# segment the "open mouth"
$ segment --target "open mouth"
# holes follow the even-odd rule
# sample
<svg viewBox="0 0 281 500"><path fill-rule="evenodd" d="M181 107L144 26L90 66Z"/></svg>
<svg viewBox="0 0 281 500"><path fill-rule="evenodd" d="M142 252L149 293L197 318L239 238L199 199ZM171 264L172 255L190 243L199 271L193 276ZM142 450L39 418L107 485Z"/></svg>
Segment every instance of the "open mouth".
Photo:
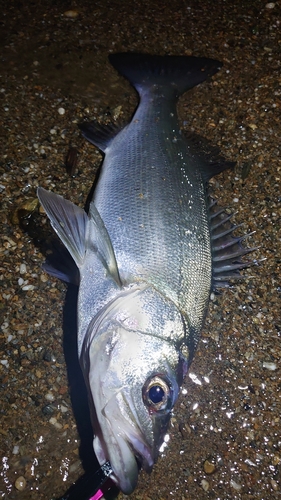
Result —
<svg viewBox="0 0 281 500"><path fill-rule="evenodd" d="M143 441L133 436L127 436L128 438L128 443L132 450L134 454L137 463L139 467L139 469L143 468L146 472L150 472L152 468L155 461L149 448Z"/></svg>
<svg viewBox="0 0 281 500"><path fill-rule="evenodd" d="M142 467L146 472L150 472L154 463L154 458L152 453L148 446L143 439L138 436L137 437L135 432L130 433L123 428L115 435L110 435L110 442L105 443L107 451L101 446L101 442L97 435L94 440L94 446L97 457L101 464L109 459L113 473L110 477L116 484L124 494L129 495L135 488L137 484L139 471ZM102 454L100 453L102 448Z"/></svg>

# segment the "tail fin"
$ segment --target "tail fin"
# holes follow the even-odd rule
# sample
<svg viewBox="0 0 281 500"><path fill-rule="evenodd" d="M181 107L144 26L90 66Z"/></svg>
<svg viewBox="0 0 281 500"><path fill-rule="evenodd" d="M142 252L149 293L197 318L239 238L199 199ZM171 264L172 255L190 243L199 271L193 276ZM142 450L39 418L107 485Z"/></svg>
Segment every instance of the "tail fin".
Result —
<svg viewBox="0 0 281 500"><path fill-rule="evenodd" d="M178 98L184 92L201 83L219 71L222 65L219 61L207 58L203 58L190 56L162 56L137 53L118 53L109 55L109 61L122 75L126 77L141 95L143 90L156 86L161 88L165 88L165 98L169 93Z"/></svg>

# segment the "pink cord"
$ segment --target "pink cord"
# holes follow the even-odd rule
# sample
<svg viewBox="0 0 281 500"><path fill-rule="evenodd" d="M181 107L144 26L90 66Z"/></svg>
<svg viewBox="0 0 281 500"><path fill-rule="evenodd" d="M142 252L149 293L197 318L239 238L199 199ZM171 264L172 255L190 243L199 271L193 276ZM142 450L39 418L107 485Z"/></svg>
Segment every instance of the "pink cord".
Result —
<svg viewBox="0 0 281 500"><path fill-rule="evenodd" d="M98 500L102 498L103 496L103 494L101 490L98 490L93 497L92 497L88 500Z"/></svg>

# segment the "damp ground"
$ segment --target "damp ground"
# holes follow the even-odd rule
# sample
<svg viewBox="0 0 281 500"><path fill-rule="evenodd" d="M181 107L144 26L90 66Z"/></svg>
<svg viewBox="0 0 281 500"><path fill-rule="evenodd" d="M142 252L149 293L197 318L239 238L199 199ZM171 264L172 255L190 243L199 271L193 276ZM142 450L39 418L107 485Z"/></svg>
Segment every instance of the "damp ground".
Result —
<svg viewBox="0 0 281 500"><path fill-rule="evenodd" d="M226 159L238 162L233 172L223 173L212 181L213 191L220 204L236 212L235 223L244 223L242 232L256 232L249 240L249 245L261 247L254 255L255 259L267 259L247 271L249 277L233 288L212 297L200 345L172 417L168 442L150 476L142 474L131 500L264 499L281 498L281 423L280 296L281 292L280 249L280 107L281 85L280 4L257 1L138 1L115 1L85 2L43 2L19 1L1 2L0 102L1 106L0 178L1 209L1 304L0 365L1 401L0 449L1 453L0 496L6 499L51 499L61 496L78 477L95 466L86 394L76 356L75 321L76 290L47 275L42 269L50 234L46 218L37 205L36 190L38 185L49 188L83 207L102 159L97 149L84 142L76 125L85 119L127 122L138 100L134 91L109 65L107 57L110 52L128 51L212 57L224 62L223 69L210 80L180 98L178 109L183 129L201 134L219 147Z"/></svg>

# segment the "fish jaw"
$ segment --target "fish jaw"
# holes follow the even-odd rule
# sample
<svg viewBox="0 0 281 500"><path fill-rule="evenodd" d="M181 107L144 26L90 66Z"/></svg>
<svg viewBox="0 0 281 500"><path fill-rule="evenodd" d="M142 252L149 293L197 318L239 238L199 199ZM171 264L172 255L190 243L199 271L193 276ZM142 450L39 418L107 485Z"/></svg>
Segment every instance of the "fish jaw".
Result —
<svg viewBox="0 0 281 500"><path fill-rule="evenodd" d="M126 400L121 392L106 405L103 412L105 418L99 418L100 427L103 436L97 434L94 439L93 445L96 456L101 464L109 460L113 471L112 479L125 494L130 494L135 488L137 484L139 471L141 467L148 472L150 472L156 459L155 452L149 444L138 423L135 419L134 408Z"/></svg>
<svg viewBox="0 0 281 500"><path fill-rule="evenodd" d="M101 465L109 460L113 471L112 479L125 494L130 494L136 486L140 468L150 472L157 459L159 450L168 427L172 409L178 397L180 385L186 372L186 362L181 354L176 341L185 335L185 326L181 315L171 303L162 297L162 314L158 314L161 300L157 291L146 287L129 290L116 299L116 304L111 303L90 325L86 340L80 358L88 361L84 366L84 375L89 389L90 405L95 436L94 441L94 450ZM155 311L151 304L153 293L157 298ZM172 335L177 333L175 340L168 337L167 330L169 326ZM159 390L161 397L155 402L155 392Z"/></svg>
<svg viewBox="0 0 281 500"><path fill-rule="evenodd" d="M131 382L131 376L125 380L123 376L128 367L130 372L132 364L137 362L136 358L140 350L136 349L134 356L128 354L126 363L119 360L118 352L120 348L117 344L124 344L122 339L128 332L122 332L115 347L116 351L106 373L102 375L102 380L97 381L98 368L96 356L93 360L92 370L90 370L90 389L97 419L93 424L97 433L94 439L94 450L101 465L109 459L113 472L112 478L124 494L130 494L136 487L140 467L150 472L158 456L158 450L161 445L169 423L171 410L178 396L179 386L174 374L170 373L170 377L167 376L167 369L160 374L168 381L171 388L171 401L167 410L160 411L156 414L148 409L143 402L143 388L147 380L156 376L156 372L151 370L149 362L146 367L143 362L143 372L139 379ZM172 347L168 346L167 352L170 356L173 350L173 357L178 359L178 355ZM143 339L135 339L134 343L140 347ZM149 338L146 337L146 349L151 349L151 345L148 345ZM109 393L113 394L108 402ZM118 376L120 370L122 375Z"/></svg>

